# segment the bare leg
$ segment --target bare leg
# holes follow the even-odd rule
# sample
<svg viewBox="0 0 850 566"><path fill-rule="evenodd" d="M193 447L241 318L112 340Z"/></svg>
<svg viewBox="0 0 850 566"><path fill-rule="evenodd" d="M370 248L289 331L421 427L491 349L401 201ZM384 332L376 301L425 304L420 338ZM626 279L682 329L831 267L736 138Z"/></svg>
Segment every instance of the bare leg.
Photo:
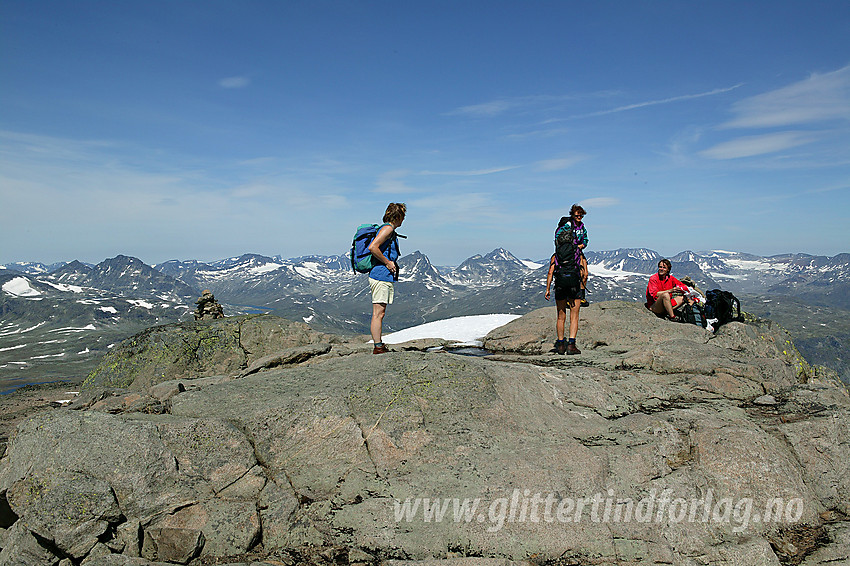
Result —
<svg viewBox="0 0 850 566"><path fill-rule="evenodd" d="M570 318L569 339L575 339L577 335L578 326L579 322L579 314L581 303L580 299L576 299L571 301L570 308Z"/></svg>
<svg viewBox="0 0 850 566"><path fill-rule="evenodd" d="M557 315L556 324L556 329L557 339L560 341L564 340L565 334L566 311L567 305L567 300L556 300Z"/></svg>
<svg viewBox="0 0 850 566"><path fill-rule="evenodd" d="M673 304L669 293L659 293L657 300L650 308L651 311L657 314L665 314L669 317L674 317Z"/></svg>
<svg viewBox="0 0 850 566"><path fill-rule="evenodd" d="M588 277L588 273L587 260L582 253L580 260L580 269L581 289L586 289L586 286Z"/></svg>
<svg viewBox="0 0 850 566"><path fill-rule="evenodd" d="M382 334L382 323L386 311L387 303L373 303L373 311L370 329L372 338L374 343L377 344L381 342Z"/></svg>

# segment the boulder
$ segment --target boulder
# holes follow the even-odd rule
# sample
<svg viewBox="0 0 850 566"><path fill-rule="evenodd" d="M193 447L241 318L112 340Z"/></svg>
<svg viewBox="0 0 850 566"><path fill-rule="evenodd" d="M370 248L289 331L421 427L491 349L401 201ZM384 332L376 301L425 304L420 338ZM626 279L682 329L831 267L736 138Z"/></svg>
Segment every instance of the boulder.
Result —
<svg viewBox="0 0 850 566"><path fill-rule="evenodd" d="M53 472L40 476L37 472L10 485L6 495L11 508L24 517L24 523L34 536L51 541L56 548L66 555L78 560L88 555L111 524L120 523L120 512L111 486L104 480L76 472Z"/></svg>
<svg viewBox="0 0 850 566"><path fill-rule="evenodd" d="M699 328L665 322L627 304L600 304L585 310L580 357L548 353L555 309L532 313L490 334L489 344L503 344L498 359L402 350L378 356L354 349L345 355L325 354L296 365L270 365L242 378L210 377L155 389L167 398L163 414L148 414L132 404L117 412L96 411L94 406L51 409L20 424L0 465L0 503L8 501L6 545L30 556L24 564L55 564L61 557L106 564L242 562L248 552L253 560L370 563L440 566L493 566L513 564L833 565L848 557L850 482L850 396L835 381L800 375L780 336L767 326L732 323L713 336ZM75 522L52 510L75 494L90 494L92 502ZM77 528L80 535L72 544L68 535Z"/></svg>
<svg viewBox="0 0 850 566"><path fill-rule="evenodd" d="M209 376L237 374L258 360L285 349L313 344L341 342L340 338L316 332L304 323L293 322L271 315L246 315L219 319L191 321L153 327L125 341L108 353L83 383L83 388L110 387L145 389L162 382L174 380L186 380Z"/></svg>

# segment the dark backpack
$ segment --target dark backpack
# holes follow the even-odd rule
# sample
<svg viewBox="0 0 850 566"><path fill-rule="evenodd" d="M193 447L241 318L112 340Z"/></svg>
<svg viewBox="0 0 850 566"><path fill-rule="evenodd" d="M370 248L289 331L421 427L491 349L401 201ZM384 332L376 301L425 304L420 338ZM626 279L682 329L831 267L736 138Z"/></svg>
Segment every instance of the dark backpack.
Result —
<svg viewBox="0 0 850 566"><path fill-rule="evenodd" d="M682 322L694 324L703 327L701 328L706 328L707 324L706 319L706 315L702 307L697 304L692 305L686 302L681 308L677 310L677 314Z"/></svg>
<svg viewBox="0 0 850 566"><path fill-rule="evenodd" d="M555 246L556 266L555 275L558 286L564 288L579 286L579 265L576 259L578 250L575 238L575 233L571 223L567 223L556 231L555 238Z"/></svg>
<svg viewBox="0 0 850 566"><path fill-rule="evenodd" d="M714 289L706 292L706 300L705 315L707 319L717 319L717 323L714 324L715 329L726 323L734 321L743 322L743 317L740 310L740 301L732 293L718 289Z"/></svg>

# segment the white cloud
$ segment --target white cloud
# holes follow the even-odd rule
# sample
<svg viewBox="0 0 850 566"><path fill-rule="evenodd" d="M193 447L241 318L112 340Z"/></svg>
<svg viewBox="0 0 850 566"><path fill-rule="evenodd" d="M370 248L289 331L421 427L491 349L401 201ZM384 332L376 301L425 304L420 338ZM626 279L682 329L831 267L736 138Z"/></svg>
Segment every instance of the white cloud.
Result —
<svg viewBox="0 0 850 566"><path fill-rule="evenodd" d="M578 163L587 160L589 156L581 154L575 154L577 155L565 156L565 157L539 161L535 163L534 168L538 171L555 171L567 169Z"/></svg>
<svg viewBox="0 0 850 566"><path fill-rule="evenodd" d="M426 218L428 223L439 225L462 223L469 224L480 222L505 222L510 220L510 211L506 211L502 206L498 205L492 194L483 192L474 192L466 193L460 192L452 195L435 195L418 199L410 203L409 209L417 211L421 218Z"/></svg>
<svg viewBox="0 0 850 566"><path fill-rule="evenodd" d="M519 133L510 134L503 136L504 139L513 140L522 140L534 138L548 138L560 136L567 134L570 130L567 128L554 128L550 129L540 129ZM547 123L553 123L556 121L552 120Z"/></svg>
<svg viewBox="0 0 850 566"><path fill-rule="evenodd" d="M234 76L221 79L218 83L220 87L230 89L245 88L250 84L250 80L248 77L240 76Z"/></svg>
<svg viewBox="0 0 850 566"><path fill-rule="evenodd" d="M798 132L781 132L769 134L743 137L716 145L699 153L701 156L721 160L755 156L781 151L816 141L816 136L810 133Z"/></svg>
<svg viewBox="0 0 850 566"><path fill-rule="evenodd" d="M822 74L812 74L809 78L776 90L744 99L734 104L732 109L736 117L720 127L727 128L766 128L815 123L832 120L850 120L850 65L836 71Z"/></svg>
<svg viewBox="0 0 850 566"><path fill-rule="evenodd" d="M667 104L686 100L690 100L725 93L739 88L743 84L739 84L729 87L715 89L706 92L693 94L676 96L663 99L647 101L595 112L573 116L571 118L583 118L600 116L652 106Z"/></svg>
<svg viewBox="0 0 850 566"><path fill-rule="evenodd" d="M409 186L404 183L404 177L410 176L410 170L394 170L381 174L379 177L374 192L385 194L405 194L417 192L417 189Z"/></svg>
<svg viewBox="0 0 850 566"><path fill-rule="evenodd" d="M420 175L434 175L457 176L477 176L493 174L511 170L519 168L521 166L504 166L502 167L497 167L488 169L457 171L432 171L428 170L419 172Z"/></svg>
<svg viewBox="0 0 850 566"><path fill-rule="evenodd" d="M451 115L458 114L476 116L481 117L494 116L505 112L517 104L504 100L498 100L485 103L461 107L449 113Z"/></svg>
<svg viewBox="0 0 850 566"><path fill-rule="evenodd" d="M620 93L616 91L597 91L577 94L545 95L532 95L512 97L506 97L478 104L464 106L446 113L446 115L466 115L476 117L491 117L513 111L520 113L558 111L572 106L579 100L602 98L609 98ZM544 124L560 120L558 118L550 118L543 121Z"/></svg>
<svg viewBox="0 0 850 566"><path fill-rule="evenodd" d="M60 259L98 260L118 252L141 256L148 252L174 257L178 254L200 255L221 250L221 258L229 254L231 249L258 251L258 245L272 246L271 242L286 242L291 235L297 238L318 219L350 212L352 203L325 180L279 176L257 179L254 168L219 162L186 167L176 155L171 163L164 162L158 153L139 148L0 132L0 203L17 213L0 222L0 241L16 240L15 252L24 256L43 255L48 249L52 261ZM50 229L32 230L33 219ZM332 237L321 233L316 241Z"/></svg>

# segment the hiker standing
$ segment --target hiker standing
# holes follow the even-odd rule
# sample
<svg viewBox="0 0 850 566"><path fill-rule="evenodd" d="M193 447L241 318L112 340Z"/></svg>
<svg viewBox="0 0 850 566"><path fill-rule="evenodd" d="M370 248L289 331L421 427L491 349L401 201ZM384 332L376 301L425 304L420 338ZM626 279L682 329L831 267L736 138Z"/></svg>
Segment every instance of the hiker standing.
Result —
<svg viewBox="0 0 850 566"><path fill-rule="evenodd" d="M385 353L389 351L382 341L382 324L388 304L392 304L394 295L394 287L393 282L398 279L398 266L396 262L400 255L397 236L395 230L401 226L404 220L407 206L403 203L389 203L383 218L383 224L368 247L373 257L374 265L369 272L369 282L372 298L373 309L370 329L372 338L374 343L373 354Z"/></svg>
<svg viewBox="0 0 850 566"><path fill-rule="evenodd" d="M586 213L585 209L580 204L573 204L570 211L570 218L575 234L577 245L580 255L580 269L581 291L580 296L581 306L589 306L589 302L586 299L586 287L588 276L588 270L587 261L583 252L588 243L587 231L582 220Z"/></svg>
<svg viewBox="0 0 850 566"><path fill-rule="evenodd" d="M675 313L675 309L679 308L686 300L685 296L689 291L685 285L670 274L672 268L672 264L669 259L664 258L658 261L657 272L651 276L647 286L645 306L659 317L664 317L677 323L679 319Z"/></svg>
<svg viewBox="0 0 850 566"><path fill-rule="evenodd" d="M550 301L550 288L554 278L555 284L556 316L556 329L557 339L555 343L555 348L558 354L562 355L566 354L573 355L582 353L576 346L576 341L581 303L581 250L578 246L575 230L571 217L562 217L555 233L555 252L550 259L550 264L546 284L545 299ZM570 310L569 338L565 341L566 310L568 305Z"/></svg>

